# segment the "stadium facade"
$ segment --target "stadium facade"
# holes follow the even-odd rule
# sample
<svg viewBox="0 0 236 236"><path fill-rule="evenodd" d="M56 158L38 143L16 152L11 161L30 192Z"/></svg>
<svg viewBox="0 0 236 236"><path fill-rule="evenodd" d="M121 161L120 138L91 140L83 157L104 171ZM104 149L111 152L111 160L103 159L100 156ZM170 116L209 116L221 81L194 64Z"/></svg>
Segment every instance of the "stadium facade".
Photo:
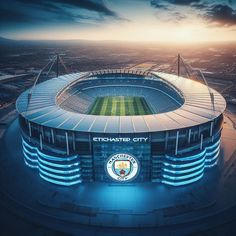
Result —
<svg viewBox="0 0 236 236"><path fill-rule="evenodd" d="M223 119L223 115L226 105L224 98L216 91L199 82L175 75L150 71L144 72L124 69L126 70L110 70L70 74L61 76L36 85L30 98L28 90L21 94L16 103L22 135L22 147L25 164L35 169L43 179L52 183L68 186L89 182L111 182L115 184L153 182L175 186L190 184L202 178L208 170L216 166L220 159L220 141Z"/></svg>

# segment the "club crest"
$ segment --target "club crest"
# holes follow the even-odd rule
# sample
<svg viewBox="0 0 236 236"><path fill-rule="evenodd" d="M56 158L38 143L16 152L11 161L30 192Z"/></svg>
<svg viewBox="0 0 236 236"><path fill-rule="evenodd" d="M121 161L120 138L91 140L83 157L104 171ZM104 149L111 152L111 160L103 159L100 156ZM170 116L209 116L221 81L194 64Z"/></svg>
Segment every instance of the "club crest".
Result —
<svg viewBox="0 0 236 236"><path fill-rule="evenodd" d="M118 181L128 181L136 177L138 170L138 163L136 159L132 156L127 154L117 154L110 157L107 163L106 168L109 175L109 176Z"/></svg>

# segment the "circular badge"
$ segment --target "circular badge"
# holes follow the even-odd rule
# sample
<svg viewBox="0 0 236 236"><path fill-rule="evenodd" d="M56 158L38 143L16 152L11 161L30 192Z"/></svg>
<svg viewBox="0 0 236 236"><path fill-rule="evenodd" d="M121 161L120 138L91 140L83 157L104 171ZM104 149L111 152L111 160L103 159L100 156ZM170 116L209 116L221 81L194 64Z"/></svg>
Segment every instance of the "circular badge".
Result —
<svg viewBox="0 0 236 236"><path fill-rule="evenodd" d="M124 154L122 153L120 154L116 154L110 157L108 161L107 160L106 168L109 175L109 176L115 180L123 182L125 181L129 181L135 177L136 177L139 168L138 161L132 156L128 154Z"/></svg>

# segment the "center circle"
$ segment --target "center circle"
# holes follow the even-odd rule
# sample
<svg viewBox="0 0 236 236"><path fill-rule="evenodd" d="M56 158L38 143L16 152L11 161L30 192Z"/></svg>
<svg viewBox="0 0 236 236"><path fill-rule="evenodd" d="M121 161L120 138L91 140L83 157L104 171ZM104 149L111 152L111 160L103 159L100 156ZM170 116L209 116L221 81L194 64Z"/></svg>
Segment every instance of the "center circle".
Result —
<svg viewBox="0 0 236 236"><path fill-rule="evenodd" d="M123 153L119 153L119 154L112 155L108 160L106 164L106 169L109 176L114 180L122 182L126 182L131 180L135 178L137 175L139 169L139 165L137 159L134 157L128 154Z"/></svg>

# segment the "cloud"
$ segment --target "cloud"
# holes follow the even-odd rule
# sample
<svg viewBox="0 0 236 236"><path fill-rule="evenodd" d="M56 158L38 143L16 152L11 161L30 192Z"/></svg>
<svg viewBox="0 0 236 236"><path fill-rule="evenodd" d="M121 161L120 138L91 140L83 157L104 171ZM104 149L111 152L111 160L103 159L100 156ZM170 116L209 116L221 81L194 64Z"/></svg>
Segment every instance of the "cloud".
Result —
<svg viewBox="0 0 236 236"><path fill-rule="evenodd" d="M0 26L6 28L7 23L11 27L16 27L20 25L35 25L44 26L56 24L65 24L67 23L76 24L96 25L107 20L128 21L127 19L123 18L117 13L108 8L104 2L100 0L97 1L93 0L27 0L10 0L6 1L0 1Z"/></svg>
<svg viewBox="0 0 236 236"><path fill-rule="evenodd" d="M199 0L153 0L151 2L151 6L155 7L158 11L155 15L158 19L158 20L162 19L162 21L169 22L179 23L189 17L189 13L186 11L186 7L192 7L192 4L199 4L202 2ZM166 9L167 13L163 13ZM185 10L182 9L185 7Z"/></svg>
<svg viewBox="0 0 236 236"><path fill-rule="evenodd" d="M166 1L160 0L151 0L151 6L158 8L168 8L168 7L170 4L175 5L190 6L190 5L195 3L199 3L202 1L200 0L164 0Z"/></svg>
<svg viewBox="0 0 236 236"><path fill-rule="evenodd" d="M103 1L84 0L56 0L52 2L54 2L61 3L67 5L76 7L81 8L88 10L97 12L107 16L116 17L118 17L117 13L109 9L103 2Z"/></svg>
<svg viewBox="0 0 236 236"><path fill-rule="evenodd" d="M211 23L218 25L225 26L231 26L236 25L236 10L225 4L216 4L218 5L214 5L208 8L206 14L205 13L205 18Z"/></svg>
<svg viewBox="0 0 236 236"><path fill-rule="evenodd" d="M5 25L5 22L12 23L18 22L19 23L25 23L30 22L31 17L30 17L24 13L22 12L16 12L15 10L11 9L2 9L0 8L1 13L0 16L0 24L4 23Z"/></svg>
<svg viewBox="0 0 236 236"><path fill-rule="evenodd" d="M176 22L179 22L188 17L192 16L188 14L184 16L183 6L186 12L190 9L185 8L187 7L193 9L192 13L206 21L209 25L214 26L218 26L227 27L236 25L236 8L235 10L231 4L234 2L231 0L214 1L204 0L152 0L151 5L156 8L159 8L159 10L169 10L168 14L169 18Z"/></svg>
<svg viewBox="0 0 236 236"><path fill-rule="evenodd" d="M174 12L172 15L172 20L173 20L178 23L179 22L187 18L186 15L183 14L179 12Z"/></svg>
<svg viewBox="0 0 236 236"><path fill-rule="evenodd" d="M194 3L198 3L202 1L200 0L168 0L169 3L176 5L190 5Z"/></svg>
<svg viewBox="0 0 236 236"><path fill-rule="evenodd" d="M44 8L45 11L56 12L60 13L59 12L62 11L61 13L65 13L66 12L62 10L65 8L69 8L68 7L72 9L78 10L82 9L94 12L106 17L111 17L117 20L122 20L123 18L118 15L115 11L113 11L106 6L102 0L96 0L98 1L92 0L16 0L19 2L27 4L27 5L36 6L40 8Z"/></svg>
<svg viewBox="0 0 236 236"><path fill-rule="evenodd" d="M163 9L168 9L168 5L163 3L159 3L161 2L157 0L151 0L150 4L151 4L152 7Z"/></svg>
<svg viewBox="0 0 236 236"><path fill-rule="evenodd" d="M189 5L192 7L200 10L205 10L210 6L205 2L193 2Z"/></svg>

